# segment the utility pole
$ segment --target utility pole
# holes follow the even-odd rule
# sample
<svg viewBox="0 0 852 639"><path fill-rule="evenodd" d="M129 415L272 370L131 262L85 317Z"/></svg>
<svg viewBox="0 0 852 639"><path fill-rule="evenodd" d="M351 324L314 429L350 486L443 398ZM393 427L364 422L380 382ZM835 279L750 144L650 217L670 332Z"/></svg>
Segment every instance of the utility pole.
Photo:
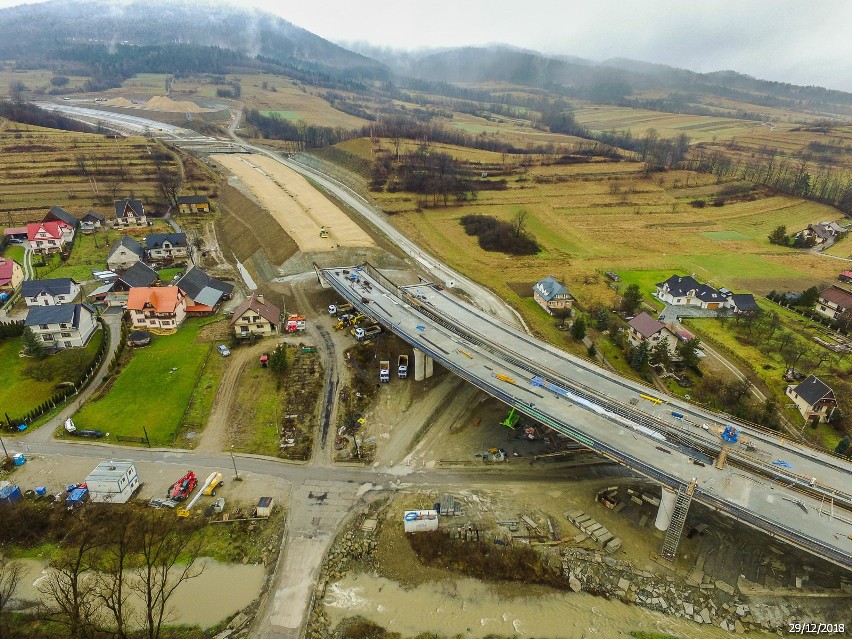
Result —
<svg viewBox="0 0 852 639"><path fill-rule="evenodd" d="M4 454L7 459L9 459L9 455L7 451L4 443L2 439L2 437L0 437L0 446L2 446Z"/></svg>
<svg viewBox="0 0 852 639"><path fill-rule="evenodd" d="M230 451L230 453L235 474L235 480L237 481L241 481L241 479L238 473L233 452L234 451Z"/></svg>

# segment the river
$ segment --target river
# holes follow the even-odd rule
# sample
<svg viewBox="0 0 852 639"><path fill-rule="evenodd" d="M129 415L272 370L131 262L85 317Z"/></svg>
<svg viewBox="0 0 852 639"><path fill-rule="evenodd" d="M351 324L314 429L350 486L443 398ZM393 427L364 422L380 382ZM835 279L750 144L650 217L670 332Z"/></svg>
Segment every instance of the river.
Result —
<svg viewBox="0 0 852 639"><path fill-rule="evenodd" d="M204 567L201 575L183 583L176 590L168 606L175 612L169 618L169 623L192 625L208 628L248 606L259 596L264 581L265 571L263 565L224 564L208 558L200 558L197 563ZM45 600L38 590L39 583L48 577L45 563L37 560L23 560L25 573L16 592L16 600ZM139 609L139 601L135 594L131 599L131 605Z"/></svg>
<svg viewBox="0 0 852 639"><path fill-rule="evenodd" d="M720 628L697 624L613 600L609 600L584 593L563 592L545 588L514 584L494 586L469 578L431 582L407 590L395 581L364 573L351 573L326 589L325 610L334 628L344 618L359 615L387 629L409 637L425 632L446 636L458 635L475 639L493 635L567 639L580 639L629 637L629 631L658 632L691 639L722 639L731 636Z"/></svg>

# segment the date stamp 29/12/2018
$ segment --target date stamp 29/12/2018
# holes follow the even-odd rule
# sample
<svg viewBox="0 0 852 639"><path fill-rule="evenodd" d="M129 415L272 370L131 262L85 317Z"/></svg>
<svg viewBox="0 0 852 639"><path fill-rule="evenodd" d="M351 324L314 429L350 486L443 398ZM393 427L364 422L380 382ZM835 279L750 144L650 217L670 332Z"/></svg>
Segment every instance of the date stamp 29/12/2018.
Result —
<svg viewBox="0 0 852 639"><path fill-rule="evenodd" d="M838 635L844 635L846 630L846 624L842 623L801 622L790 622L788 625L788 634L793 635L823 635L827 636Z"/></svg>

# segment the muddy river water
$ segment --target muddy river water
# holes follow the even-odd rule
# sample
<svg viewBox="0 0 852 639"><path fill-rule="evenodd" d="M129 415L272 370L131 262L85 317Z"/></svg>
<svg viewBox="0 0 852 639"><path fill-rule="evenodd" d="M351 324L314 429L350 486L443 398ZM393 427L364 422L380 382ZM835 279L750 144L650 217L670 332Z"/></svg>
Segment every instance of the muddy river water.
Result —
<svg viewBox="0 0 852 639"><path fill-rule="evenodd" d="M206 629L247 606L259 596L265 576L264 566L260 565L224 564L207 558L197 560L204 570L199 576L181 584L170 601L170 606L174 611L168 622L199 626ZM38 589L39 583L46 578L47 573L44 563L36 560L23 560L26 571L17 588L16 599L39 600L43 598Z"/></svg>
<svg viewBox="0 0 852 639"><path fill-rule="evenodd" d="M389 579L362 573L351 573L327 589L324 607L333 627L344 618L359 615L391 631L399 632L406 637L428 632L446 636L460 635L477 639L492 635L580 639L629 637L629 631L654 631L691 639L720 639L731 635L718 627L705 626L670 617L638 607L581 593L564 592L515 584L492 586L470 578L432 582L408 589Z"/></svg>

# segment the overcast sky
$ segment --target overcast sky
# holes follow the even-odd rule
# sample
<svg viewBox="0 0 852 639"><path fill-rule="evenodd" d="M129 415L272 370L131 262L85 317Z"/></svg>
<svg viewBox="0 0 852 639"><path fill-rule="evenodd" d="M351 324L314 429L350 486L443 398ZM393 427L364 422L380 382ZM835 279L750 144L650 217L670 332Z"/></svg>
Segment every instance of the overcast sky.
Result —
<svg viewBox="0 0 852 639"><path fill-rule="evenodd" d="M335 42L365 41L375 45L410 49L415 48L504 43L548 53L574 55L595 60L622 57L673 65L701 72L730 69L766 79L852 91L852 0L632 0L393 0L241 0L233 4L251 4L281 16L295 24ZM0 0L0 8L20 4L19 0Z"/></svg>

